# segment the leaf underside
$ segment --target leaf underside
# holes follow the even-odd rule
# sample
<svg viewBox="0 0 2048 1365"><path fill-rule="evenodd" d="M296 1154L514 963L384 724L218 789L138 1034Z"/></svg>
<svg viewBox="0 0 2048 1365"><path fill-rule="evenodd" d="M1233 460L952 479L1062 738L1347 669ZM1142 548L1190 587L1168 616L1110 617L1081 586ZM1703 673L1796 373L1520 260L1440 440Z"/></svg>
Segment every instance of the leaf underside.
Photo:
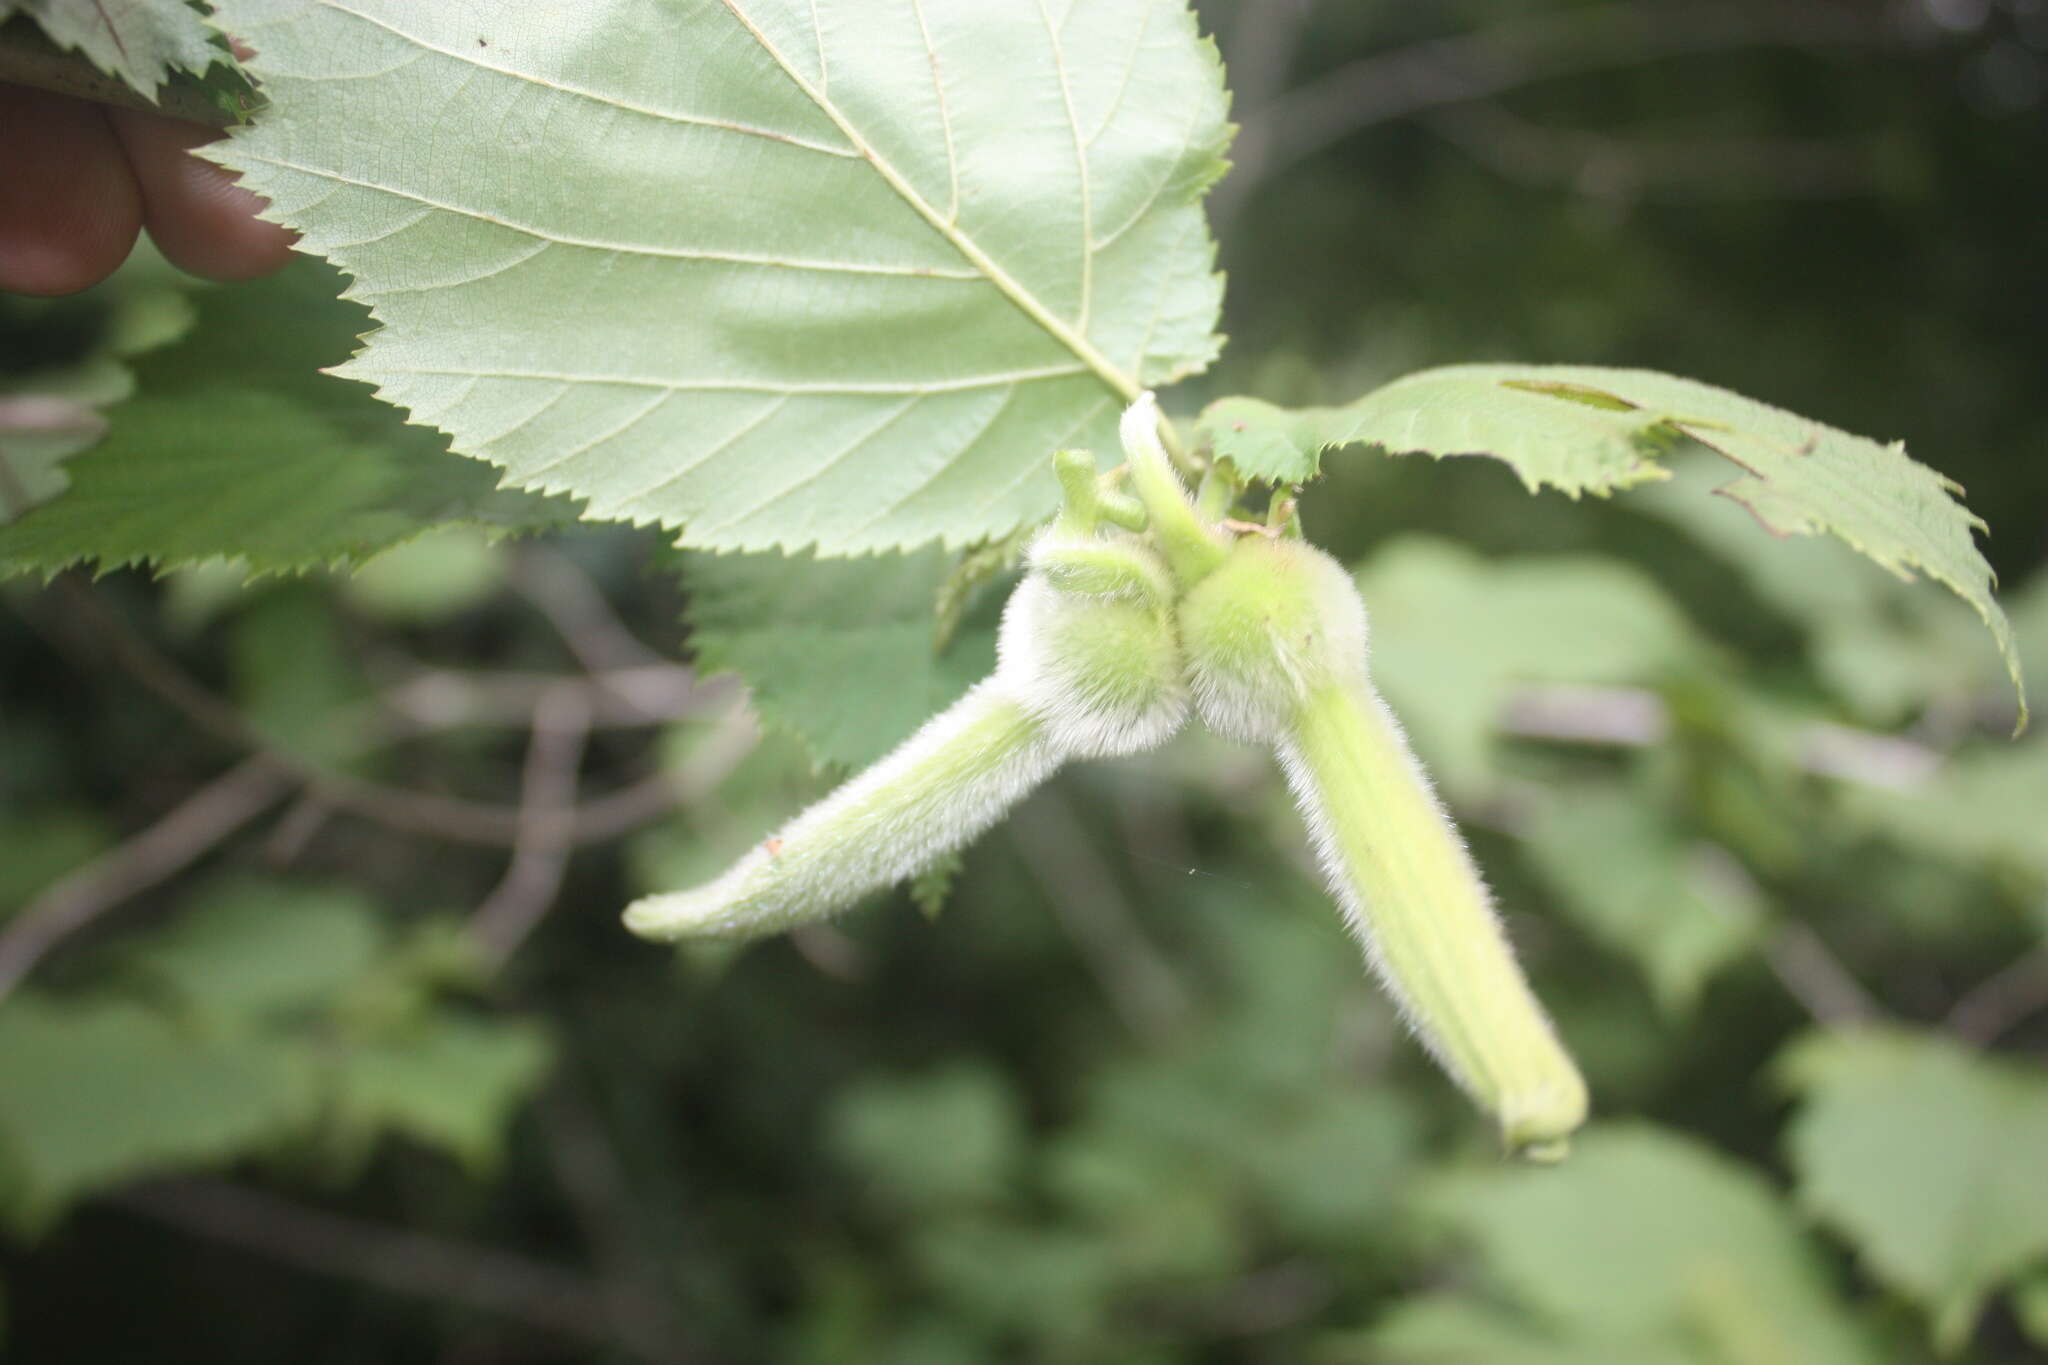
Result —
<svg viewBox="0 0 2048 1365"><path fill-rule="evenodd" d="M1048 457L1061 444L1111 446L1118 407L1138 390L1195 371L1215 356L1220 284L1197 198L1221 170L1225 106L1219 61L1180 2L1075 0L1062 10L1029 0L607 1L555 22L522 6L226 0L220 22L253 44L272 109L217 153L321 254L345 268L383 326L341 371L508 471L511 484L587 498L592 516L681 527L685 544L716 548L818 547L828 554L980 537L1043 515L1055 498Z"/></svg>
<svg viewBox="0 0 2048 1365"><path fill-rule="evenodd" d="M1922 571L1965 599L1991 631L2026 713L2019 656L2011 628L1993 595L1993 575L1974 542L1984 523L1955 499L1960 487L1907 456L1902 443L1880 444L1703 383L1650 371L1584 366L1459 365L1424 371L1397 380L1346 406L1288 410L1241 396L1220 400L1203 411L1197 430L1214 452L1251 477L1278 483L1311 479L1326 449L1359 444L1388 454L1485 455L1505 461L1532 492L1550 486L1578 498L1669 477L1660 458L1681 441L1694 441L1720 454L1744 472L1717 492L1743 505L1774 535L1829 533L1904 580Z"/></svg>

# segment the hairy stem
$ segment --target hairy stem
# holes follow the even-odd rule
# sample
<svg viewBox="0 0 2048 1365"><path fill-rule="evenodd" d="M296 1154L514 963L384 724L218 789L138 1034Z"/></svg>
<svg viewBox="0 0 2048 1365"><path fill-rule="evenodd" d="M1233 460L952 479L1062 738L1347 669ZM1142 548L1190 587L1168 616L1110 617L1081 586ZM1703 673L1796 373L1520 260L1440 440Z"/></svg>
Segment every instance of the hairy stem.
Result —
<svg viewBox="0 0 2048 1365"><path fill-rule="evenodd" d="M1456 1081L1497 1116L1509 1151L1537 1160L1561 1159L1568 1134L1584 1120L1588 1101L1584 1083L1531 992L1505 939L1485 885L1390 713L1364 680L1343 679L1319 687L1301 702L1278 751L1334 893L1378 972L1420 1037Z"/></svg>
<svg viewBox="0 0 2048 1365"><path fill-rule="evenodd" d="M1148 513L1151 531L1160 553L1184 587L1199 581L1220 564L1228 552L1228 539L1201 522L1159 439L1161 415L1154 395L1148 391L1140 394L1121 418L1120 435L1128 463L1132 487Z"/></svg>
<svg viewBox="0 0 2048 1365"><path fill-rule="evenodd" d="M754 937L829 917L972 841L1061 765L1063 754L1046 741L1043 725L995 679L982 683L881 760L791 821L716 880L694 889L642 898L626 910L626 926L643 937L666 940L694 936Z"/></svg>

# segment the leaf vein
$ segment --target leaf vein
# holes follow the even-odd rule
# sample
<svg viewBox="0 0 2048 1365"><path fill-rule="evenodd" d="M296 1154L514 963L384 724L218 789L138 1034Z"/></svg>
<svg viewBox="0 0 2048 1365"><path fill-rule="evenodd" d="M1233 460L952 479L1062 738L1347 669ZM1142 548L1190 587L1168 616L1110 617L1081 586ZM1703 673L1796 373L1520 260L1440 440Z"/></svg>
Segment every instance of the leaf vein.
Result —
<svg viewBox="0 0 2048 1365"><path fill-rule="evenodd" d="M667 122L700 127L766 139L843 159L857 159L858 152L769 129L728 120L714 119L633 103L587 88L549 80L499 64L484 61L472 53L435 45L380 19L331 0L315 0L321 6L377 27L423 50L478 68L546 89Z"/></svg>
<svg viewBox="0 0 2048 1365"><path fill-rule="evenodd" d="M863 447L894 425L925 401L927 394L915 394L889 412L885 417L838 451L834 452L821 464L790 483L767 493L742 510L711 526L694 528L703 532L717 532L739 523L832 472Z"/></svg>
<svg viewBox="0 0 2048 1365"><path fill-rule="evenodd" d="M521 473L521 477L530 481L534 477L552 470L618 437L650 415L674 396L675 389L665 389L626 418L586 440L567 451Z"/></svg>
<svg viewBox="0 0 2048 1365"><path fill-rule="evenodd" d="M653 483L621 499L620 506L629 506L667 487L730 447L771 419L789 403L794 395L782 394L763 407L760 412L723 438L715 445L691 458Z"/></svg>
<svg viewBox="0 0 2048 1365"><path fill-rule="evenodd" d="M949 182L949 200L946 218L948 224L957 225L960 210L959 165L953 134L950 113L940 69L939 56L931 37L924 15L922 0L912 0L912 6L929 61L946 154Z"/></svg>
<svg viewBox="0 0 2048 1365"><path fill-rule="evenodd" d="M1092 189L1088 152L1074 107L1068 71L1059 27L1054 24L1043 0L1039 0L1039 12L1047 30L1064 108L1072 139L1079 183L1080 237L1080 309L1073 325L1084 336L1088 329L1092 305L1093 266Z"/></svg>
<svg viewBox="0 0 2048 1365"><path fill-rule="evenodd" d="M251 155L243 159L385 194L510 230L553 244L575 248L666 259L714 261L729 264L833 273L987 282L979 272L938 267L874 265L635 244L562 236L481 210L427 197L417 192L344 175L327 169Z"/></svg>
<svg viewBox="0 0 2048 1365"><path fill-rule="evenodd" d="M922 394L962 391L1014 383L1064 378L1090 373L1086 366L1076 365L992 373L926 383L862 382L793 383L770 380L708 380L696 382L614 375L488 369L426 368L407 367L393 372L419 375L526 380L658 389L665 392L726 391L799 395ZM351 366L352 372L367 375L380 372L369 366Z"/></svg>
<svg viewBox="0 0 2048 1365"><path fill-rule="evenodd" d="M1105 385L1127 401L1135 401L1139 391L1136 381L1115 366L1086 338L1050 312L1034 295L983 251L979 245L955 224L949 224L863 136L828 98L801 75L741 8L741 0L721 0L732 15L783 70L786 76L833 121L896 193L947 240L1027 316L1085 364Z"/></svg>

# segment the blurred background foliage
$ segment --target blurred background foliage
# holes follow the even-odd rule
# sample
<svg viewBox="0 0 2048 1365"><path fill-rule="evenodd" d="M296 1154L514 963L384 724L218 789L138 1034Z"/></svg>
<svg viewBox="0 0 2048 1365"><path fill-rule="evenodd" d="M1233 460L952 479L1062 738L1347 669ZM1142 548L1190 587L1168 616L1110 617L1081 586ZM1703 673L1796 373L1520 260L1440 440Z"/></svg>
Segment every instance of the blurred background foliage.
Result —
<svg viewBox="0 0 2048 1365"><path fill-rule="evenodd" d="M1355 564L1375 621L1377 674L1466 825L1534 977L1590 1075L1600 1116L1561 1170L1512 1169L1371 986L1317 883L1284 789L1262 755L1192 733L1150 758L1068 772L961 862L841 922L754 946L665 953L624 936L615 913L633 894L702 878L983 671L1004 579L962 593L934 657L930 566L897 559L787 566L671 553L640 532L573 524L573 506L491 491L491 475L317 367L345 356L363 316L311 262L267 283L201 291L142 259L95 294L49 304L0 298L0 391L64 396L107 423L90 456L12 436L39 512L0 533L0 1116L0 1353L20 1362L1226 1362L1729 1365L2048 1359L2048 735L2008 741L2015 705L1968 609L1826 543L1767 538L1681 453L1675 482L1603 503L1527 496L1501 466L1337 457L1303 504L1310 535ZM1340 402L1406 370L1465 359L1633 364L1695 376L1908 448L1969 487L2033 678L2048 678L2048 269L2048 6L2036 0L1725 4L1210 2L1198 7L1231 63L1240 164L1212 201L1230 284L1225 361L1172 405L1238 391L1285 403ZM268 515L225 519L165 478L149 500L101 473L165 448L238 465ZM79 529L119 521L101 576L47 576Z"/></svg>

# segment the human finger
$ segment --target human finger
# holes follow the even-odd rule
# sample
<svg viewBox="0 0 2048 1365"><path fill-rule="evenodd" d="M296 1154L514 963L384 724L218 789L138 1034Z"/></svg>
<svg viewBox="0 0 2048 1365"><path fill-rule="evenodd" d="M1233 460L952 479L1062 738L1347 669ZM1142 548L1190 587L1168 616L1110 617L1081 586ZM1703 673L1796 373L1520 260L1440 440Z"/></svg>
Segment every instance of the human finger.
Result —
<svg viewBox="0 0 2048 1365"><path fill-rule="evenodd" d="M141 194L118 137L101 107L71 97L0 84L0 127L10 131L0 142L0 290L49 296L71 293L98 282L117 268L131 250L141 225Z"/></svg>

